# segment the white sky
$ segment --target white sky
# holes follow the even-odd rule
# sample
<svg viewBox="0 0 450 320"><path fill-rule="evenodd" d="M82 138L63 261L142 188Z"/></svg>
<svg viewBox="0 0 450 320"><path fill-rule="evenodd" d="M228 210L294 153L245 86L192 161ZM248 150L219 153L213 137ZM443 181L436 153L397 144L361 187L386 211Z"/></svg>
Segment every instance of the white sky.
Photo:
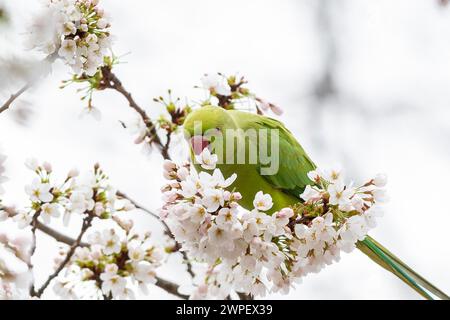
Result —
<svg viewBox="0 0 450 320"><path fill-rule="evenodd" d="M317 26L317 1L265 1L259 0L237 1L178 0L124 1L102 0L102 5L112 18L116 54L131 53L124 59L129 63L117 66L116 72L137 101L153 116L157 117L163 108L151 101L169 88L182 98L199 94L193 87L204 73L220 71L227 74L238 73L250 80L249 87L259 95L280 105L286 112L281 118L294 133L317 164L326 167L338 163L358 182L379 172L386 172L390 179L388 188L391 200L373 236L443 291L450 292L448 232L450 217L447 204L450 175L450 111L450 71L450 8L441 8L432 0L373 1L345 0L331 6L331 31L337 46L336 83L341 96L318 105L311 97L311 90L320 76L326 59L324 42L325 31ZM6 202L21 205L26 199L22 188L32 177L22 164L30 156L49 161L61 175L74 166L86 170L99 161L111 178L113 184L155 211L161 205L159 189L162 185L161 158L157 153L146 159L119 122L134 117L123 98L114 92L98 92L93 103L103 112L101 122L78 116L84 106L74 88L58 89L61 80L68 78L68 69L58 62L51 75L24 97L34 111L28 126L17 125L10 112L0 115L0 144L8 156L7 173L11 180L7 185ZM417 294L355 250L353 254L343 254L342 260L317 274L308 276L287 298L298 299L417 299ZM23 28L39 1L3 0L12 15L13 27L0 30L0 57L18 53ZM43 279L51 263L46 261L50 252L55 250L54 243L42 237L42 249L38 253L38 278ZM177 281L186 281L175 260L161 269L161 275ZM141 227L157 230L157 222L144 217ZM13 83L4 89L1 101L20 85ZM152 298L168 298L159 289L154 290ZM10 76L0 71L2 83ZM287 297L272 295L274 299Z"/></svg>

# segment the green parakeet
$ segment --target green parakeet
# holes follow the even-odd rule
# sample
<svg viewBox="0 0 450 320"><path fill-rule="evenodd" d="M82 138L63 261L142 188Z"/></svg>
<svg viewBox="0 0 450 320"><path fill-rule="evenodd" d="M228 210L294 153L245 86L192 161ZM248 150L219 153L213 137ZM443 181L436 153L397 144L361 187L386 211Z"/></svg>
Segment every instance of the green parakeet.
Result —
<svg viewBox="0 0 450 320"><path fill-rule="evenodd" d="M315 165L292 134L281 122L265 116L234 110L226 110L220 107L206 106L191 113L186 119L184 125L185 136L189 139L192 157L201 153L204 148L208 146L215 154L219 153L222 160L217 165L226 178L236 172L237 178L235 182L230 188L234 188L242 194L242 199L239 203L246 209L253 209L253 199L258 191L270 194L274 205L268 213L272 213L293 205L301 201L299 196L307 185L314 183L308 178L307 173L315 169ZM365 240L359 242L356 247L381 266L394 274L424 297L430 299L432 294L443 299L448 299L449 297L420 276L372 238L368 236ZM205 170L193 161L197 171ZM256 137L260 143L247 142ZM272 170L269 174L263 174L263 170ZM263 145L268 146L265 151L261 149ZM230 136L227 132L235 133Z"/></svg>

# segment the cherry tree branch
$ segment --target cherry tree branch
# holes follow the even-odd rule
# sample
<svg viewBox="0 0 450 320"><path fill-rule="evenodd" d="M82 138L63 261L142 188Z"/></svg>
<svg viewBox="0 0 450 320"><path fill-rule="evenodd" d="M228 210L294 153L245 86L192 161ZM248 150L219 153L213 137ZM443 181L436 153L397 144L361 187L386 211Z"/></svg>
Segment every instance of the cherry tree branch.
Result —
<svg viewBox="0 0 450 320"><path fill-rule="evenodd" d="M41 287L36 291L33 284L31 291L32 296L40 297L51 282L55 278L56 278L59 274L66 266L70 261L76 250L80 245L82 238L91 225L94 215L89 213L83 220L82 227L78 236L72 244L65 258L58 267L47 279Z"/></svg>
<svg viewBox="0 0 450 320"><path fill-rule="evenodd" d="M158 215L146 208L139 204L124 193L120 191L117 191L116 194L119 197L126 199L132 203L137 209L141 210L150 215L159 221L163 226L165 234L167 235L176 242L176 248L182 255L183 259L187 266L187 271L193 279L195 277L195 273L193 272L193 268L191 263L185 251L180 251L181 245L175 239L175 238L171 232L166 222L161 219Z"/></svg>
<svg viewBox="0 0 450 320"><path fill-rule="evenodd" d="M19 97L27 90L31 87L32 84L29 82L27 83L15 93L13 95L12 93L10 97L0 108L0 114L5 111L9 109L12 103Z"/></svg>
<svg viewBox="0 0 450 320"><path fill-rule="evenodd" d="M162 155L164 159L168 160L172 159L171 158L169 154L169 149L171 141L172 135L170 131L167 131L166 138L166 142L163 146L161 150L161 155Z"/></svg>
<svg viewBox="0 0 450 320"><path fill-rule="evenodd" d="M40 212L41 211L36 211L33 216L32 219L31 223L32 229L31 227L32 237L32 246L30 252L30 257L34 255L36 248L36 231L37 227L36 225L38 221L37 219L38 219ZM32 266L31 262L30 261L30 266Z"/></svg>
<svg viewBox="0 0 450 320"><path fill-rule="evenodd" d="M243 292L237 292L238 297L239 295L240 300L254 300L253 296L249 294L241 293Z"/></svg>
<svg viewBox="0 0 450 320"><path fill-rule="evenodd" d="M77 241L77 240L63 234L39 222L36 225L37 229L38 229L49 236L60 242L64 243L73 247L77 242L79 247L85 247L89 245L81 241ZM157 276L155 286L159 287L170 294L178 297L182 299L188 299L188 296L182 294L178 292L179 285L175 283ZM46 288L49 284L54 277L50 281L46 280ZM148 212L151 213L151 211Z"/></svg>
<svg viewBox="0 0 450 320"><path fill-rule="evenodd" d="M0 107L0 114L5 111L9 109L14 101L18 98L26 91L34 85L35 81L39 79L41 76L45 76L46 74L47 67L50 68L50 65L58 58L58 54L56 53L52 53L54 54L49 55L43 60L40 62L44 64L44 67L36 74L31 77L31 79L28 79L25 85L19 89L16 93L11 94L10 98Z"/></svg>
<svg viewBox="0 0 450 320"><path fill-rule="evenodd" d="M54 229L38 221L37 220L36 227L37 229L51 237L57 241L65 244L70 246L74 243L74 239L65 235ZM88 246L88 244L83 242L80 242L79 247L84 247Z"/></svg>
<svg viewBox="0 0 450 320"><path fill-rule="evenodd" d="M178 290L179 286L176 284L172 282L161 278L157 276L155 286L157 286L161 288L167 292L182 299L187 300L190 298L188 297L190 296L179 293Z"/></svg>
<svg viewBox="0 0 450 320"><path fill-rule="evenodd" d="M143 108L140 107L133 98L130 92L127 91L122 84L122 83L118 78L111 70L110 66L104 66L101 68L103 79L101 89L106 89L106 88L115 90L124 96L129 103L129 107L135 110L140 116L146 125L149 129L152 136L152 141L159 149L164 154L164 146L161 140L156 131L156 128L154 124Z"/></svg>

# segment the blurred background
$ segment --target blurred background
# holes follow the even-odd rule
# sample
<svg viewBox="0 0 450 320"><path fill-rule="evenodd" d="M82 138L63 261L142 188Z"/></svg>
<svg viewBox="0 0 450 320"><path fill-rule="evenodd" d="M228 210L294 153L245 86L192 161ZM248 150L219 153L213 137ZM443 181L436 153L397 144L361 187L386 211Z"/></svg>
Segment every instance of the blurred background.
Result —
<svg viewBox="0 0 450 320"><path fill-rule="evenodd" d="M280 118L299 140L315 162L322 167L340 165L349 177L359 183L379 172L388 173L390 202L372 235L417 271L445 292L450 292L450 258L449 239L450 211L448 207L450 172L450 6L447 1L427 0L340 0L229 1L183 0L120 1L102 0L101 5L112 18L112 30L116 38L113 48L116 55L128 54L122 59L128 63L116 66L115 72L140 105L156 118L164 109L151 100L170 89L182 99L198 96L199 79L205 73L243 74L249 81L248 87L258 95L281 106L285 112ZM61 177L74 166L82 170L89 170L98 161L111 178L112 184L155 212L161 205L159 190L163 183L160 155L156 152L149 156L142 154L141 147L133 144L133 138L119 123L135 116L124 99L112 90L94 94L94 105L102 111L102 118L99 122L90 117L78 117L85 106L75 86L60 90L61 81L70 77L68 68L57 61L50 75L16 101L11 110L0 114L0 145L8 157L5 203L20 206L27 204L23 186L31 181L33 174L22 165L27 157L34 157L51 162ZM341 261L316 274L310 275L287 296L270 295L274 299L418 299L418 295L357 251L343 255ZM41 1L19 0L0 0L0 103L23 85L23 76L43 57L23 49L23 33L30 18L39 7ZM51 255L57 252L56 242L42 235L38 239L41 243L35 261L38 281L44 280L52 265ZM188 281L176 256L160 269L161 276L182 283ZM161 237L159 223L146 216L136 214L142 229L153 230L156 238ZM172 298L156 287L150 298ZM184 141L173 142L172 153L175 158ZM55 228L74 235L79 226L67 231L55 223Z"/></svg>

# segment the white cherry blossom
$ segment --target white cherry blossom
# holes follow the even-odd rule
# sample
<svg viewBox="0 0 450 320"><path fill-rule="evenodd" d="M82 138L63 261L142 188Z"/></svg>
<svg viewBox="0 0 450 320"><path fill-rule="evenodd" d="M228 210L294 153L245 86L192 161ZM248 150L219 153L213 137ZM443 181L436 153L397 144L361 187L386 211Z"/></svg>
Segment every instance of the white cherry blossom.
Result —
<svg viewBox="0 0 450 320"><path fill-rule="evenodd" d="M321 195L319 191L309 185L306 185L304 192L299 196L306 202L313 202L321 198ZM317 176L313 176L315 175L312 176L315 180Z"/></svg>
<svg viewBox="0 0 450 320"><path fill-rule="evenodd" d="M50 190L53 187L48 183L44 183L42 182L38 179L34 179L31 185L29 185L25 186L25 190L26 192L30 197L31 201L36 202L45 202L43 203L49 202L53 200L53 196Z"/></svg>
<svg viewBox="0 0 450 320"><path fill-rule="evenodd" d="M218 210L220 206L224 204L223 190L213 189L208 189L203 192L204 196L202 200L202 203L205 207L208 212L213 212Z"/></svg>
<svg viewBox="0 0 450 320"><path fill-rule="evenodd" d="M330 184L327 190L329 194L330 198L329 200L330 204L334 205L338 205L340 209L344 209L345 210L350 207L351 203L351 198L354 194L354 190L343 184L342 182L338 181L338 182L334 184Z"/></svg>
<svg viewBox="0 0 450 320"><path fill-rule="evenodd" d="M215 154L211 154L210 150L208 148L204 148L202 152L198 155L195 156L196 161L200 164L203 169L210 170L215 170L218 159L218 156Z"/></svg>
<svg viewBox="0 0 450 320"><path fill-rule="evenodd" d="M262 211L266 211L270 209L273 205L272 199L270 195L271 194L265 194L261 191L260 191L256 193L255 198L253 202L254 207L258 210Z"/></svg>
<svg viewBox="0 0 450 320"><path fill-rule="evenodd" d="M40 217L43 219L44 223L48 224L50 221L52 217L57 218L59 217L61 213L60 210L59 205L55 203L46 203L42 205L41 210Z"/></svg>
<svg viewBox="0 0 450 320"><path fill-rule="evenodd" d="M202 84L205 89L210 91L212 95L218 94L220 95L227 96L231 95L231 89L227 82L226 78L222 75L216 73L214 74L205 74L201 79Z"/></svg>
<svg viewBox="0 0 450 320"><path fill-rule="evenodd" d="M104 254L109 255L115 253L119 253L121 250L121 244L119 236L115 233L113 229L109 229L111 230L105 230L103 233L102 243L104 247L103 246L103 250Z"/></svg>

